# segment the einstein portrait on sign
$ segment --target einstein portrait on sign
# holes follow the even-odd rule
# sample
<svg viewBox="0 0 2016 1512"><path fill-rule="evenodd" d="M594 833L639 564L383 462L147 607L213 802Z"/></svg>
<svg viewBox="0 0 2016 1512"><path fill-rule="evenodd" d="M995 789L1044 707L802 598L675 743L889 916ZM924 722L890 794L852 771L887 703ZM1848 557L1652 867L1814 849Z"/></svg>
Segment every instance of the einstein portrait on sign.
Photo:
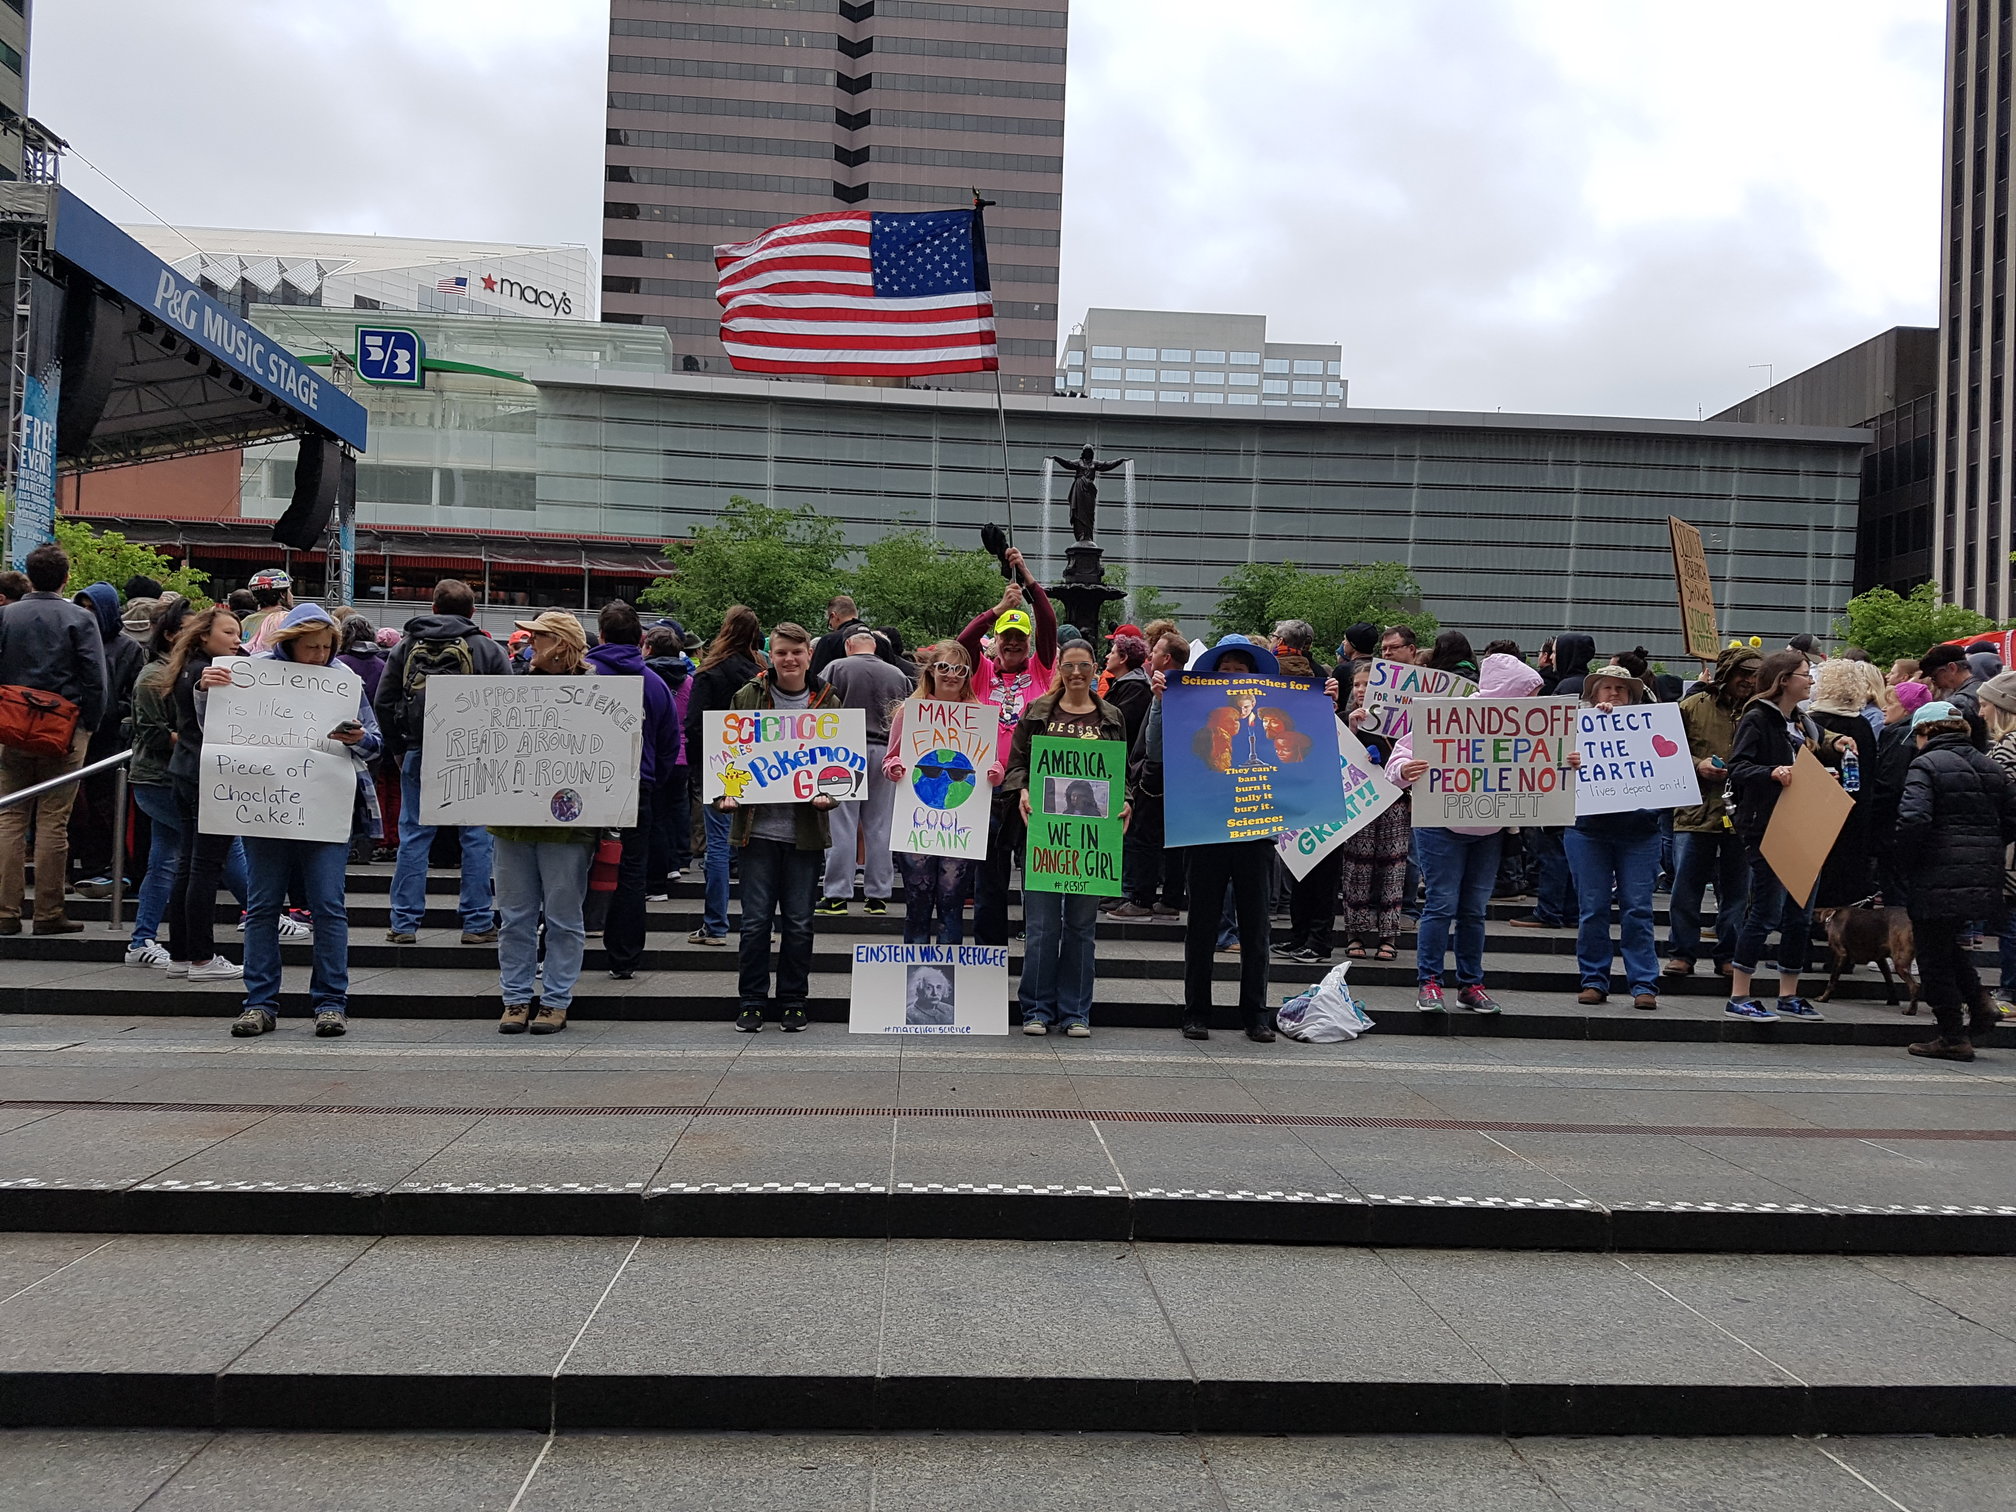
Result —
<svg viewBox="0 0 2016 1512"><path fill-rule="evenodd" d="M905 1021L906 1025L951 1026L955 1021L955 995L952 968L929 964L913 964L905 967Z"/></svg>

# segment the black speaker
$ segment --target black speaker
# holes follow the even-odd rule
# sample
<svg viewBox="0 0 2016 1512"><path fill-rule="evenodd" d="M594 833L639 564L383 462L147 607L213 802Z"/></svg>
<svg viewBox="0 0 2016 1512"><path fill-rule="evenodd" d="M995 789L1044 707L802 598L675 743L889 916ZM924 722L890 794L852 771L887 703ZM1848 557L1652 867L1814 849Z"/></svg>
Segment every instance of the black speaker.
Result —
<svg viewBox="0 0 2016 1512"><path fill-rule="evenodd" d="M58 406L57 447L59 458L70 459L84 453L110 399L124 346L126 310L92 285L80 280L73 284L65 298L60 334L61 387Z"/></svg>
<svg viewBox="0 0 2016 1512"><path fill-rule="evenodd" d="M293 494L288 511L273 525L273 540L300 550L315 549L322 541L336 503L344 469L342 447L332 436L315 432L300 438Z"/></svg>

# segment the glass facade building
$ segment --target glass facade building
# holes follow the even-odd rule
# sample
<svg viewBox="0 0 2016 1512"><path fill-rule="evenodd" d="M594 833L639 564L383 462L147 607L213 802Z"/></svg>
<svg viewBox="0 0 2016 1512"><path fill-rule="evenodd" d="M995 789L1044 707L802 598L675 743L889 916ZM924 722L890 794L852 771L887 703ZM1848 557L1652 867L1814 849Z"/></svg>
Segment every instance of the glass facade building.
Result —
<svg viewBox="0 0 2016 1512"><path fill-rule="evenodd" d="M1269 342L1264 316L1092 308L1064 341L1055 382L1057 392L1133 403L1194 404L1226 407L1343 408L1349 395L1338 344Z"/></svg>

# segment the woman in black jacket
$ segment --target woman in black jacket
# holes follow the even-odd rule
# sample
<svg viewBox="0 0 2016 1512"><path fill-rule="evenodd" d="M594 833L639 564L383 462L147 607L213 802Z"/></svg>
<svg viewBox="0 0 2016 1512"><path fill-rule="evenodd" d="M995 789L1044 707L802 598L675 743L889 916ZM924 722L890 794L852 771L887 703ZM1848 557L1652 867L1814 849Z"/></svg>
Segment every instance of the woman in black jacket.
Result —
<svg viewBox="0 0 2016 1512"><path fill-rule="evenodd" d="M1911 917L1923 994L1938 1020L1939 1036L1908 1046L1912 1055L1960 1061L1974 1060L1973 1040L1991 1031L1998 1019L1961 940L1973 920L1999 920L2004 908L2002 881L2005 845L2016 840L2016 793L1993 758L1973 748L1970 723L1950 703L1940 701L1924 704L1912 718L1913 738L1919 750L1906 775L1896 826L1896 851L1908 873Z"/></svg>
<svg viewBox="0 0 2016 1512"><path fill-rule="evenodd" d="M203 833L198 825L199 781L207 689L229 680L226 671L212 666L213 659L240 655L240 622L227 608L217 606L191 617L181 631L161 677L176 730L168 770L184 839L177 860L166 916L169 932L167 977L198 981L237 980L243 968L216 952L214 931L217 888L236 837Z"/></svg>
<svg viewBox="0 0 2016 1512"><path fill-rule="evenodd" d="M755 613L744 605L731 606L693 679L684 725L684 747L689 757L689 781L704 788L703 715L728 709L736 692L762 674L759 645L762 633ZM733 815L707 803L702 807L706 829L705 898L702 924L688 938L693 945L726 946L728 936L728 906L731 860L730 831Z"/></svg>

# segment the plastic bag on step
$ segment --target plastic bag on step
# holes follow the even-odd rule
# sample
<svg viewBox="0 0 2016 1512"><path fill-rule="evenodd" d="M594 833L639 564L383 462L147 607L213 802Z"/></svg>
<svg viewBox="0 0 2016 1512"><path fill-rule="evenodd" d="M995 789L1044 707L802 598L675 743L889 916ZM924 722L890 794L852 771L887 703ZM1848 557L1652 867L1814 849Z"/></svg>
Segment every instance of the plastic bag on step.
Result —
<svg viewBox="0 0 2016 1512"><path fill-rule="evenodd" d="M1321 983L1290 999L1276 1014L1278 1031L1289 1038L1308 1043L1335 1043L1354 1039L1374 1026L1363 1004L1351 995L1347 982L1349 964L1348 960L1332 968Z"/></svg>

